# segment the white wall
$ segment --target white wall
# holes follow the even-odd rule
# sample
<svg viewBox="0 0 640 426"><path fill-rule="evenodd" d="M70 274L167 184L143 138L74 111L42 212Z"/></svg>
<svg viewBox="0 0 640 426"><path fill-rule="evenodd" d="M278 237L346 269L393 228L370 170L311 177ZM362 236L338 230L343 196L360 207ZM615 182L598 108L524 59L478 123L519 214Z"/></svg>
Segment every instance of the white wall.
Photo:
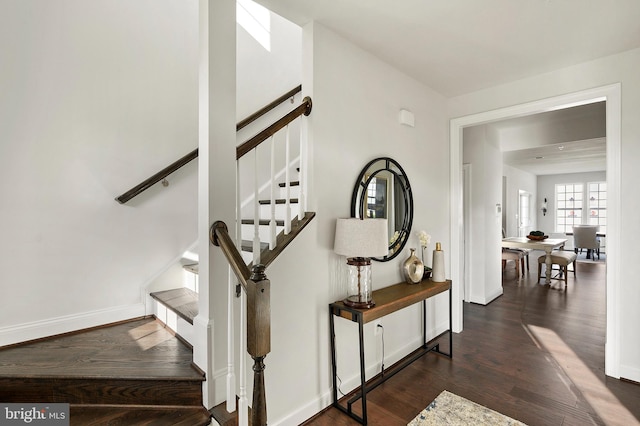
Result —
<svg viewBox="0 0 640 426"><path fill-rule="evenodd" d="M539 208L537 212L540 229L545 231L547 234L556 233L555 228L555 184L582 183L586 191L588 182L602 182L606 181L606 172L602 172L577 173L550 175L542 175L537 177L538 194L537 201L537 205L540 206L544 198L547 197L547 214L543 215ZM583 214L584 220L587 221L588 217ZM568 248L574 247L571 245L567 245Z"/></svg>
<svg viewBox="0 0 640 426"><path fill-rule="evenodd" d="M540 228L538 225L537 214L539 211L540 202L536 202L537 186L537 177L530 173L504 164L503 167L503 174L506 179L506 201L503 208L506 218L506 226L505 230L507 236L518 236L519 194L519 190L528 191L531 195L532 210L530 213L532 221L531 226L533 230Z"/></svg>
<svg viewBox="0 0 640 426"><path fill-rule="evenodd" d="M640 49L623 53L496 87L449 99L449 117L461 117L537 100L586 90L621 82L621 157L618 169L620 173L620 239L613 244L619 244L620 275L616 277L619 290L614 314L619 320L617 329L610 330L608 346L614 343L618 346L619 375L640 382L640 340L637 335L637 325L640 321L640 311L636 308L640 300L640 287L636 285L637 273L633 266L640 253L634 237L640 233L640 223L635 216L640 206L640 199L636 183L640 176L640 171L636 165L640 156L640 121L636 119L640 113L640 74L636 71L640 65ZM611 248L612 241L610 237L607 245Z"/></svg>
<svg viewBox="0 0 640 426"><path fill-rule="evenodd" d="M486 304L502 294L502 283L500 273L500 246L502 214L496 210L496 205L502 205L502 156L497 141L487 135L486 125L464 128L463 140L464 152L463 163L471 165L471 187L464 190L470 192L471 205L469 209L470 216L464 226L471 226L471 250L473 254L470 266L473 272L468 283L469 293L464 299L475 303Z"/></svg>
<svg viewBox="0 0 640 426"><path fill-rule="evenodd" d="M272 285L272 351L265 361L269 424L298 424L329 404L331 387L328 304L346 297L346 260L332 253L336 218L349 216L351 192L360 171L368 161L378 156L389 156L397 160L405 170L413 189L415 206L414 226L408 246L398 258L386 263L373 262L374 290L402 281L400 266L409 254L408 248L417 246L416 230L424 229L433 236L432 244L440 240L446 253L448 246L448 154L446 121L443 113L444 98L316 23L304 28L304 91L313 97L314 109L307 122L312 131L312 163L309 167L314 179L310 211L317 211L317 218L268 270ZM386 366L415 349L421 336L420 309L415 306L384 318ZM359 381L355 324L337 319L338 369L345 392ZM428 329L430 335L447 326L447 295L442 295L429 302ZM379 366L381 354L379 338L374 338L372 324L365 327L366 361L369 373L373 374ZM399 125L398 114L402 107L415 113L416 128Z"/></svg>
<svg viewBox="0 0 640 426"><path fill-rule="evenodd" d="M241 26L237 25L237 90L237 116L239 121L286 92L301 84L302 29L297 25L269 11L270 25L271 49L267 50L261 45Z"/></svg>
<svg viewBox="0 0 640 426"><path fill-rule="evenodd" d="M0 209L0 266L2 293L8 295L0 310L0 344L37 337L44 325L51 334L145 314L141 289L196 240L196 164L191 164L169 178L168 188L158 185L126 205L119 205L113 198L197 147L197 3L184 1L62 0L51 2L33 1L0 2L0 50L3 56L0 71L0 193L3 199Z"/></svg>
<svg viewBox="0 0 640 426"><path fill-rule="evenodd" d="M125 2L64 0L45 4L34 1L5 1L0 5L3 63L0 73L0 137L1 192L7 201L0 210L4 240L0 254L3 287L10 288L19 302L0 310L0 344L145 314L143 288L163 289L181 286L179 256L196 241L197 161L171 176L167 188L158 185L121 207L113 198L197 147L198 35L198 5L196 1ZM238 92L237 115L243 117L301 82L301 28L271 13L271 52L265 50L238 26Z"/></svg>

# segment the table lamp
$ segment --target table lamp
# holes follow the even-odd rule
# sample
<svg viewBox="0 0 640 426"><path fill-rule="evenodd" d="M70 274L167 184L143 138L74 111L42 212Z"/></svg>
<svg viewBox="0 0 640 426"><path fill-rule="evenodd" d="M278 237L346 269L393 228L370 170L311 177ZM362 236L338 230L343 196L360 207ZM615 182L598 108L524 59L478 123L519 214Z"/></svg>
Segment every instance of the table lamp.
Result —
<svg viewBox="0 0 640 426"><path fill-rule="evenodd" d="M389 250L387 219L369 219L347 218L345 219L337 219L334 248L335 253L346 256L349 273L348 295L343 304L357 308L372 308L375 304L372 295L371 257L381 257L387 255Z"/></svg>

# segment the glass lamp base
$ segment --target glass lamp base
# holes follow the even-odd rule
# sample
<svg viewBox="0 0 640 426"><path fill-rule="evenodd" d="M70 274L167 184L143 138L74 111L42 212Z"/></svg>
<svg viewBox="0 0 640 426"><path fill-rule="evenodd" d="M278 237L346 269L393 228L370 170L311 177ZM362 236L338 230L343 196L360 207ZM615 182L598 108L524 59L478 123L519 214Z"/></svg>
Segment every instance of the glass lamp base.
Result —
<svg viewBox="0 0 640 426"><path fill-rule="evenodd" d="M366 309L371 308L375 306L375 302L372 300L365 301L361 300L360 301L358 296L351 296L345 299L344 299L343 303L347 306L359 309Z"/></svg>
<svg viewBox="0 0 640 426"><path fill-rule="evenodd" d="M344 305L360 309L375 307L372 296L371 269L371 262L369 258L356 258L347 258L347 263L349 271L349 281L348 296L344 301Z"/></svg>

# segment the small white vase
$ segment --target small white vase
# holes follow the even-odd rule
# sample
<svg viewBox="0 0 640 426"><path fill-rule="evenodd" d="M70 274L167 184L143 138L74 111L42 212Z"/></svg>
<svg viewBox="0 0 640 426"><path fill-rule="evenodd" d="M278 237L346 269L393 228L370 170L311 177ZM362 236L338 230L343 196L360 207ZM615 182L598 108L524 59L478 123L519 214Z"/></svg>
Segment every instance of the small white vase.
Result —
<svg viewBox="0 0 640 426"><path fill-rule="evenodd" d="M431 280L434 282L442 282L446 281L445 274L444 256L444 252L441 248L441 244L438 242L436 245L436 249L433 251L432 276Z"/></svg>

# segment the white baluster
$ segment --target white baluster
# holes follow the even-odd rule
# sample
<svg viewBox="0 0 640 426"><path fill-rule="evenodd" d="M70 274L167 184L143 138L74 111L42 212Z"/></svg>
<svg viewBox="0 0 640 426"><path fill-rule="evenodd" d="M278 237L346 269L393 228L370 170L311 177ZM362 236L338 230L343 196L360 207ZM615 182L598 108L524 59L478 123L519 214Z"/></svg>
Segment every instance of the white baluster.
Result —
<svg viewBox="0 0 640 426"><path fill-rule="evenodd" d="M260 215L259 212L259 193L258 170L258 151L256 147L254 150L254 226L253 251L253 264L256 265L260 263L260 247L259 224Z"/></svg>
<svg viewBox="0 0 640 426"><path fill-rule="evenodd" d="M288 124L286 127L285 155L285 219L284 224L285 228L284 232L287 236L291 231L291 209L290 200L291 196L290 187L290 129Z"/></svg>
<svg viewBox="0 0 640 426"><path fill-rule="evenodd" d="M269 226L270 234L269 248L272 250L275 248L277 235L275 212L276 212L276 206L275 202L276 198L276 188L277 184L275 181L275 139L273 135L270 139L271 150L270 154L271 172L270 183L271 181L270 189L271 187L270 196L270 222Z"/></svg>
<svg viewBox="0 0 640 426"><path fill-rule="evenodd" d="M227 381L226 385L227 389L226 404L226 408L228 412L233 412L236 408L235 404L236 396L236 383L234 363L234 309L233 309L235 298L235 277L229 265L228 272L228 318L227 343L228 351L227 355L228 359L227 376Z"/></svg>
<svg viewBox="0 0 640 426"><path fill-rule="evenodd" d="M240 355L239 372L238 412L238 424L241 426L248 426L248 403L246 387L247 380L246 367L244 360L244 356L247 350L246 313L246 293L241 289L240 299L239 316L240 320L239 327L239 351ZM236 246L241 248L242 244L241 206L240 193L240 164L237 160L236 177ZM234 386L234 393L230 398L228 390L227 401L227 411L232 412L229 408L229 405L235 403L235 383ZM232 329L235 322L232 316L229 321ZM234 341L230 340L229 346L235 345ZM234 294L235 297L235 286L233 286Z"/></svg>
<svg viewBox="0 0 640 426"><path fill-rule="evenodd" d="M228 412L233 412L237 408L235 403L236 397L235 356L234 358L235 337L234 306L236 295L236 278L232 271L231 266L229 266L228 279L228 312L227 325L228 323L227 344L228 349L227 358L228 356L227 381L226 388L227 392L226 403L226 408ZM236 160L236 189L235 235L236 246L241 248L241 224L240 189L240 163Z"/></svg>
<svg viewBox="0 0 640 426"><path fill-rule="evenodd" d="M246 307L246 294L242 289L240 300L240 346L239 350L240 356L239 368L240 380L240 389L238 397L238 422L239 426L248 426L248 403L246 387L247 380L246 361L245 356L247 352Z"/></svg>
<svg viewBox="0 0 640 426"><path fill-rule="evenodd" d="M308 168L307 147L307 142L306 138L307 132L307 121L299 117L300 123L300 146L299 153L300 151L299 164L299 211L298 216L301 221L304 217L307 210L307 201L306 196L307 192L306 183L307 183L306 174Z"/></svg>

